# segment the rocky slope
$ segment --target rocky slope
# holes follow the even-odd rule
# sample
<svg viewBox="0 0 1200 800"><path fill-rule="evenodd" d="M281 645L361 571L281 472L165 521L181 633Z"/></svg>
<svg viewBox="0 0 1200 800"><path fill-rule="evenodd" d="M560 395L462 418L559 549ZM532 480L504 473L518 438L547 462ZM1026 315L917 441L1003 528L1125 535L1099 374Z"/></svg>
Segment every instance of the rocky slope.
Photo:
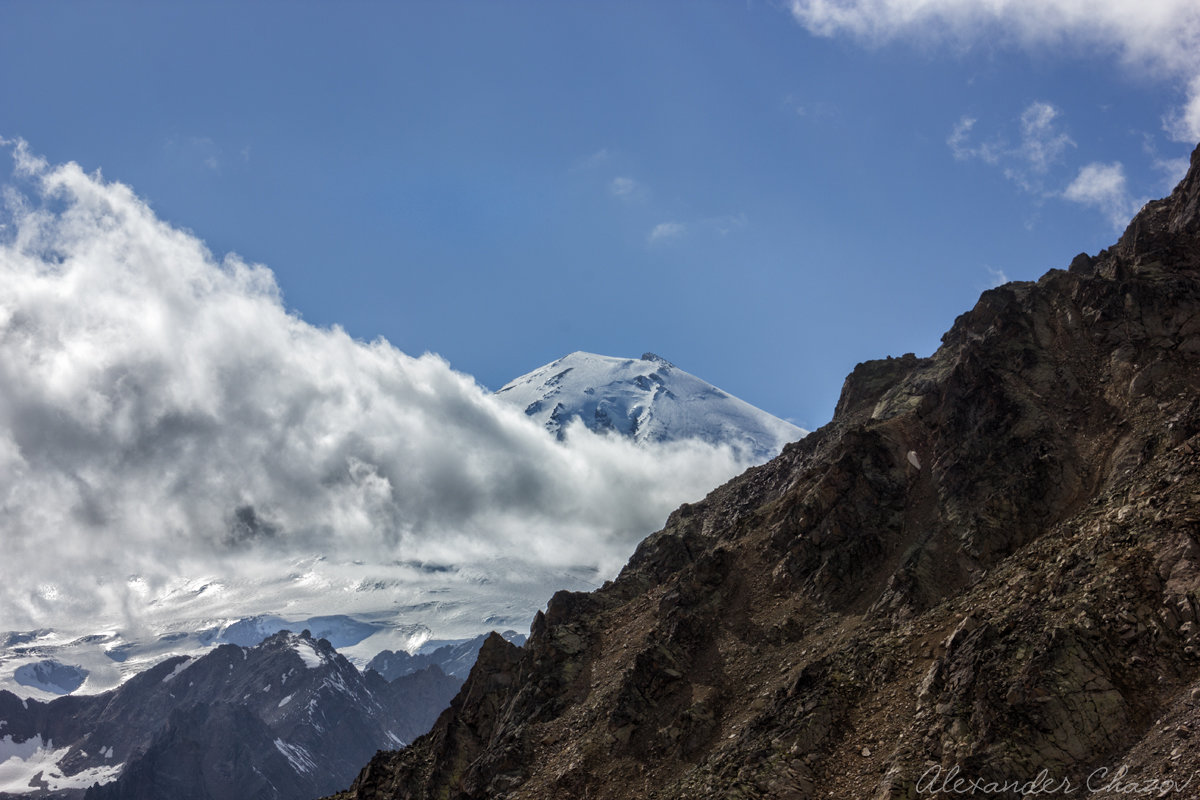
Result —
<svg viewBox="0 0 1200 800"><path fill-rule="evenodd" d="M351 779L366 758L381 746L402 744L427 731L462 683L434 667L389 682L374 672L362 674L324 640L284 631L249 649L227 643L201 658L173 657L134 677L118 689L98 695L63 697L45 704L0 691L0 797L83 797L99 800L247 800L251 798L300 800L331 791Z"/></svg>
<svg viewBox="0 0 1200 800"><path fill-rule="evenodd" d="M663 530L646 539L621 575L597 592L556 594L523 649L492 636L466 684L431 732L403 751L377 754L342 798L906 798L955 795L972 788L987 796L1062 795L1115 796L1176 781L1199 792L1200 657L1200 155L1197 149L1188 176L1169 198L1146 205L1114 247L1033 281L988 290L953 326L932 358L904 357L860 364L847 379L833 421L775 458L672 514Z"/></svg>

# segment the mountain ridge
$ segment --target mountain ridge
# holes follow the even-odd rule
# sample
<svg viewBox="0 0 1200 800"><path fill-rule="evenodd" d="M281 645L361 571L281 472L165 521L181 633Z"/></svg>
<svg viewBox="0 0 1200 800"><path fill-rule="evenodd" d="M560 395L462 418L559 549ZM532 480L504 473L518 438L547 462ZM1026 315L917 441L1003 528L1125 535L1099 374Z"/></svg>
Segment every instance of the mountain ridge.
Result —
<svg viewBox="0 0 1200 800"><path fill-rule="evenodd" d="M374 672L362 674L324 639L282 630L250 648L226 643L200 657L174 656L132 677L120 687L98 695L68 696L44 703L0 691L0 762L6 767L0 785L0 797L111 800L151 800L162 797L228 800L312 797L337 786L339 772L349 780L360 761L380 746L401 744L427 730L462 682L443 674L436 665L389 682Z"/></svg>
<svg viewBox="0 0 1200 800"><path fill-rule="evenodd" d="M645 539L618 578L593 593L556 593L522 649L491 636L462 690L431 731L404 751L377 754L341 798L768 798L858 797L891 800L919 797L950 773L985 786L1020 786L1042 778L1076 789L1117 775L1170 790L1200 770L1200 758L1184 742L1200 729L1200 197L1200 147L1172 196L1145 205L1114 246L1033 280L990 289L950 327L934 355L864 362L847 377L834 419L773 459L672 513L663 529ZM1108 783L1095 796L1121 796L1121 785Z"/></svg>
<svg viewBox="0 0 1200 800"><path fill-rule="evenodd" d="M388 681L422 670L435 665L447 675L465 680L477 657L479 651L489 634L484 634L473 639L443 644L431 650L426 647L414 654L403 651L384 650L374 656L366 666L367 670L373 670ZM523 644L527 637L512 630L506 630L500 634L502 638L519 646Z"/></svg>

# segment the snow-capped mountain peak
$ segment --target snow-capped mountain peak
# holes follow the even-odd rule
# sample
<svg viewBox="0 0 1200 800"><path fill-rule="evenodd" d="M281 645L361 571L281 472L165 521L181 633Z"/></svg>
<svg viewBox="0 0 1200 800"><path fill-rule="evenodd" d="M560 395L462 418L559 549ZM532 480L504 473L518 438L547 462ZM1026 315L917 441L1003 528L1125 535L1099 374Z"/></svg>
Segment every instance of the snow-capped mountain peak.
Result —
<svg viewBox="0 0 1200 800"><path fill-rule="evenodd" d="M543 424L548 430L562 438L571 419L579 418L590 430L619 433L640 442L657 442L696 438L712 443L727 443L759 462L774 456L784 444L806 435L806 431L753 406L683 370L657 354L647 352L638 359L618 358L577 351L513 380L496 392L497 396L523 409L527 415Z"/></svg>

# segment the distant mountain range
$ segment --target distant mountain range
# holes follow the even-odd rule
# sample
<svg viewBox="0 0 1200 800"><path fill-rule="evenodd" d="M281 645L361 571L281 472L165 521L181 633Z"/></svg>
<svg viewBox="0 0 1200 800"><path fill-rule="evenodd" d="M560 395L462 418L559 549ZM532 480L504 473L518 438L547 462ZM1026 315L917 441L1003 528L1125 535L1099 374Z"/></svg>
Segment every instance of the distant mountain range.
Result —
<svg viewBox="0 0 1200 800"><path fill-rule="evenodd" d="M617 433L640 442L661 442L696 438L712 444L727 444L739 449L755 461L763 461L779 453L785 443L802 438L807 432L744 401L683 370L656 354L646 353L638 359L612 357L576 351L510 382L496 392L498 397L523 409L527 415L543 424L551 432L562 437L573 420L578 420L593 431Z"/></svg>
<svg viewBox="0 0 1200 800"><path fill-rule="evenodd" d="M328 640L283 631L254 646L222 645L200 658L172 657L137 675L117 689L97 695L65 697L45 703L0 691L0 798L87 798L93 800L304 800L343 785L378 748L400 746L427 730L463 682L444 673L435 662L389 681L372 670L362 673L333 649Z"/></svg>
<svg viewBox="0 0 1200 800"><path fill-rule="evenodd" d="M0 633L0 687L22 696L45 699L77 692L95 694L117 687L130 678L169 657L185 655L195 657L223 644L252 647L283 630L311 630L315 639L326 639L336 648L350 653L367 641L378 644L369 650L371 655L387 647L419 646L431 632L421 625L399 625L394 620L378 621L337 614L289 620L268 613L215 624L211 621L200 621L190 630L183 619L174 631L132 637L114 630L73 639L63 638L51 629ZM365 665L369 655L356 661Z"/></svg>

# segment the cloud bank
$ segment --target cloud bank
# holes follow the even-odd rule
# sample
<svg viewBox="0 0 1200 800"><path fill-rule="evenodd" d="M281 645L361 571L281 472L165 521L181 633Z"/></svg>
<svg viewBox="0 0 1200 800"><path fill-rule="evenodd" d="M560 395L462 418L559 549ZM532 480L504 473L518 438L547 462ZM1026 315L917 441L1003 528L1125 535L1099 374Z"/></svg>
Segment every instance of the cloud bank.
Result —
<svg viewBox="0 0 1200 800"><path fill-rule="evenodd" d="M789 7L794 18L814 34L829 37L845 33L873 43L905 37L949 41L961 46L998 42L1032 48L1071 48L1073 53L1097 49L1111 54L1128 68L1177 83L1184 97L1180 107L1170 112L1164 122L1169 133L1177 140L1193 143L1200 139L1200 5L1192 0L1098 0L1084 3L1077 0L791 0Z"/></svg>
<svg viewBox="0 0 1200 800"><path fill-rule="evenodd" d="M659 527L673 506L701 495L747 466L731 449L690 442L647 448L573 428L563 444L435 355L408 356L383 340L358 342L338 328L316 328L286 309L271 270L230 255L217 260L197 237L162 222L129 188L70 164L50 166L19 142L12 146L16 164L0 216L0 562L0 618L12 630L57 624L69 614L100 616L115 609L127 615L189 577L208 575L230 584L259 575L276 575L316 553L346 563L524 563L543 569L583 564L614 572L640 538Z"/></svg>

